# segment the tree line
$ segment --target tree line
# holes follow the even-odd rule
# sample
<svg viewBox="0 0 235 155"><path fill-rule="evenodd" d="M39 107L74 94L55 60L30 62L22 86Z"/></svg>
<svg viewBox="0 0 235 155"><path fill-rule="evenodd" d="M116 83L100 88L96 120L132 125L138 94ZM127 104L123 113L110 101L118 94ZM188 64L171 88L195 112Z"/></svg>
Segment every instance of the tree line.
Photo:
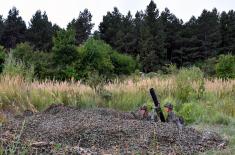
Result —
<svg viewBox="0 0 235 155"><path fill-rule="evenodd" d="M81 12L77 18L68 23L66 31L55 24L53 25L48 19L46 12L37 11L32 17L27 28L18 11L15 7L10 10L6 19L0 16L0 43L5 49L15 48L18 43L28 42L34 51L43 51L43 53L53 53L50 51L56 51L57 46L60 44L57 36L61 34L60 32L73 30L75 40L72 44L80 46L91 37L97 40L102 40L109 45L116 51L120 53L132 56L140 65L139 67L141 71L148 72L164 70L167 64L175 64L179 67L184 66L189 66L201 61L223 54L230 53L234 55L235 51L235 10L219 13L217 9L209 10L203 10L199 17L192 16L190 20L184 23L181 19L177 18L167 7L164 11L160 12L157 7L154 1L151 1L144 11L137 11L134 17L129 11L126 16L120 12L116 6L112 11L103 16L103 20L99 25L99 29L92 34L91 31L94 25L92 22L92 16L88 9ZM60 59L72 58L76 58L71 55L71 49L66 48ZM58 42L57 45L53 45L53 43ZM60 64L59 59L56 63ZM67 44L71 44L68 40ZM68 59L68 63L72 62Z"/></svg>

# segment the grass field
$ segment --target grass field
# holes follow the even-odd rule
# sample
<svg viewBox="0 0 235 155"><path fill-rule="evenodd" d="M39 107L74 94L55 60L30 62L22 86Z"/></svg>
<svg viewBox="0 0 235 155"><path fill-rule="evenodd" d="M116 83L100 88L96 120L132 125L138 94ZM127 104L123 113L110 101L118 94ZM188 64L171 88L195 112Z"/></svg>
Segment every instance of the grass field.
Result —
<svg viewBox="0 0 235 155"><path fill-rule="evenodd" d="M148 92L150 88L154 88L156 91L162 105L170 101L174 105L176 113L184 117L187 124L192 125L199 129L209 128L215 130L230 141L229 147L221 152L207 152L207 154L231 154L235 153L235 139L234 135L235 123L235 80L208 79L204 78L200 70L196 68L190 69L183 69L176 73L168 75L141 76L135 75L128 77L123 80L118 79L112 82L94 86L86 85L79 81L75 81L71 80L62 82L49 80L41 81L36 80L30 81L20 76L16 76L2 75L0 81L0 109L13 109L17 114L27 109L35 111L39 111L43 110L53 103L61 103L68 105L84 108L103 107L111 108L123 111L129 111L136 110L140 105L147 104L149 108L152 108L152 100ZM0 121L4 121L4 116L0 116Z"/></svg>
<svg viewBox="0 0 235 155"><path fill-rule="evenodd" d="M50 104L57 103L63 103L67 105L77 106L82 108L101 107L105 107L112 108L123 111L129 111L133 110L146 103L151 109L152 100L149 94L149 89L153 87L156 91L162 104L169 102L175 105L175 109L177 113L183 115L189 123L196 122L201 122L219 124L225 124L229 122L231 118L235 118L235 80L229 80L213 79L209 80L202 77L194 70L187 70L187 69L175 75L165 75L150 77L146 77L134 76L121 80L118 79L111 83L102 84L102 86L98 85L94 88L84 84L79 81L66 81L62 82L56 81L30 81L26 80L20 76L1 76L0 81L0 98L1 108L13 107L19 112L23 110L30 109L35 111L39 111L47 108Z"/></svg>

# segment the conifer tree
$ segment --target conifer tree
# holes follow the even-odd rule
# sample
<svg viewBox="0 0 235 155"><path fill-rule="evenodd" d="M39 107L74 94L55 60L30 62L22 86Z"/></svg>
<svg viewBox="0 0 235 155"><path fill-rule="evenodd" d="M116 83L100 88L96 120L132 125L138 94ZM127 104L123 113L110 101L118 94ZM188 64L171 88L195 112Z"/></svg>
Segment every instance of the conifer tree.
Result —
<svg viewBox="0 0 235 155"><path fill-rule="evenodd" d="M71 28L75 30L76 45L79 45L88 39L91 34L91 31L94 25L91 21L92 21L92 16L90 12L89 13L88 9L86 9L82 12L80 12L79 17L76 19L74 19L68 24L67 29L71 29Z"/></svg>
<svg viewBox="0 0 235 155"><path fill-rule="evenodd" d="M235 54L235 11L231 10L228 13L224 12L222 12L220 19L220 25L221 41L221 45L220 54L224 54L229 53Z"/></svg>
<svg viewBox="0 0 235 155"><path fill-rule="evenodd" d="M144 26L141 32L141 40L140 44L142 44L141 47L140 60L142 63L143 71L146 72L156 71L162 68L164 65L166 61L166 52L164 42L164 34L162 25L161 21L159 17L159 12L156 5L152 0L145 11L144 20Z"/></svg>
<svg viewBox="0 0 235 155"><path fill-rule="evenodd" d="M9 11L8 16L4 23L4 27L5 27L2 34L1 41L5 48L13 48L15 47L17 43L23 42L25 41L25 37L26 27L25 23L19 15L19 11L14 7Z"/></svg>
<svg viewBox="0 0 235 155"><path fill-rule="evenodd" d="M2 44L1 40L4 29L4 23L2 15L0 15L0 46Z"/></svg>
<svg viewBox="0 0 235 155"><path fill-rule="evenodd" d="M31 43L31 44L34 48L34 50L38 50L47 51L51 50L52 46L53 29L52 24L48 19L46 12L42 13L41 12L39 9L33 16L30 21L29 28L27 32L27 41Z"/></svg>

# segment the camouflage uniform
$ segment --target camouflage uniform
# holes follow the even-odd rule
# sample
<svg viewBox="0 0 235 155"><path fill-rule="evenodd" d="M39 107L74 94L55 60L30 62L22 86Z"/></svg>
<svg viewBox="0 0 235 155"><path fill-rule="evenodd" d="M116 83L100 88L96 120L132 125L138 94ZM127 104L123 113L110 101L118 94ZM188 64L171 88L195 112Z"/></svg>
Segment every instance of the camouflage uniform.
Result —
<svg viewBox="0 0 235 155"><path fill-rule="evenodd" d="M170 110L168 113L166 120L166 122L171 122L176 124L179 129L183 129L182 128L184 125L183 119L179 117L177 117L175 113L171 110L173 110L173 105L169 103L168 103L163 107L167 108L171 109Z"/></svg>
<svg viewBox="0 0 235 155"><path fill-rule="evenodd" d="M152 120L156 122L157 120L157 116L154 110L153 111L149 113L149 112L146 105L144 105L140 107L137 111L133 112L132 113L133 116L137 119L150 121Z"/></svg>

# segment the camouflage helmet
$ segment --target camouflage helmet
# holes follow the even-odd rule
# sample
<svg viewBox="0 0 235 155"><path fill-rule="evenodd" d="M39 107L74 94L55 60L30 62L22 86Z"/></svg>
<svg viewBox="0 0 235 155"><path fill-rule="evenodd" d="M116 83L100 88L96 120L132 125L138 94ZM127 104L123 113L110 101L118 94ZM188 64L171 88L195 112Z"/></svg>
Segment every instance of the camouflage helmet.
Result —
<svg viewBox="0 0 235 155"><path fill-rule="evenodd" d="M173 110L173 105L172 104L168 102L168 104L167 102L164 106L165 108L169 108L169 109Z"/></svg>
<svg viewBox="0 0 235 155"><path fill-rule="evenodd" d="M144 104L140 107L140 110L147 110L147 106L148 105Z"/></svg>

